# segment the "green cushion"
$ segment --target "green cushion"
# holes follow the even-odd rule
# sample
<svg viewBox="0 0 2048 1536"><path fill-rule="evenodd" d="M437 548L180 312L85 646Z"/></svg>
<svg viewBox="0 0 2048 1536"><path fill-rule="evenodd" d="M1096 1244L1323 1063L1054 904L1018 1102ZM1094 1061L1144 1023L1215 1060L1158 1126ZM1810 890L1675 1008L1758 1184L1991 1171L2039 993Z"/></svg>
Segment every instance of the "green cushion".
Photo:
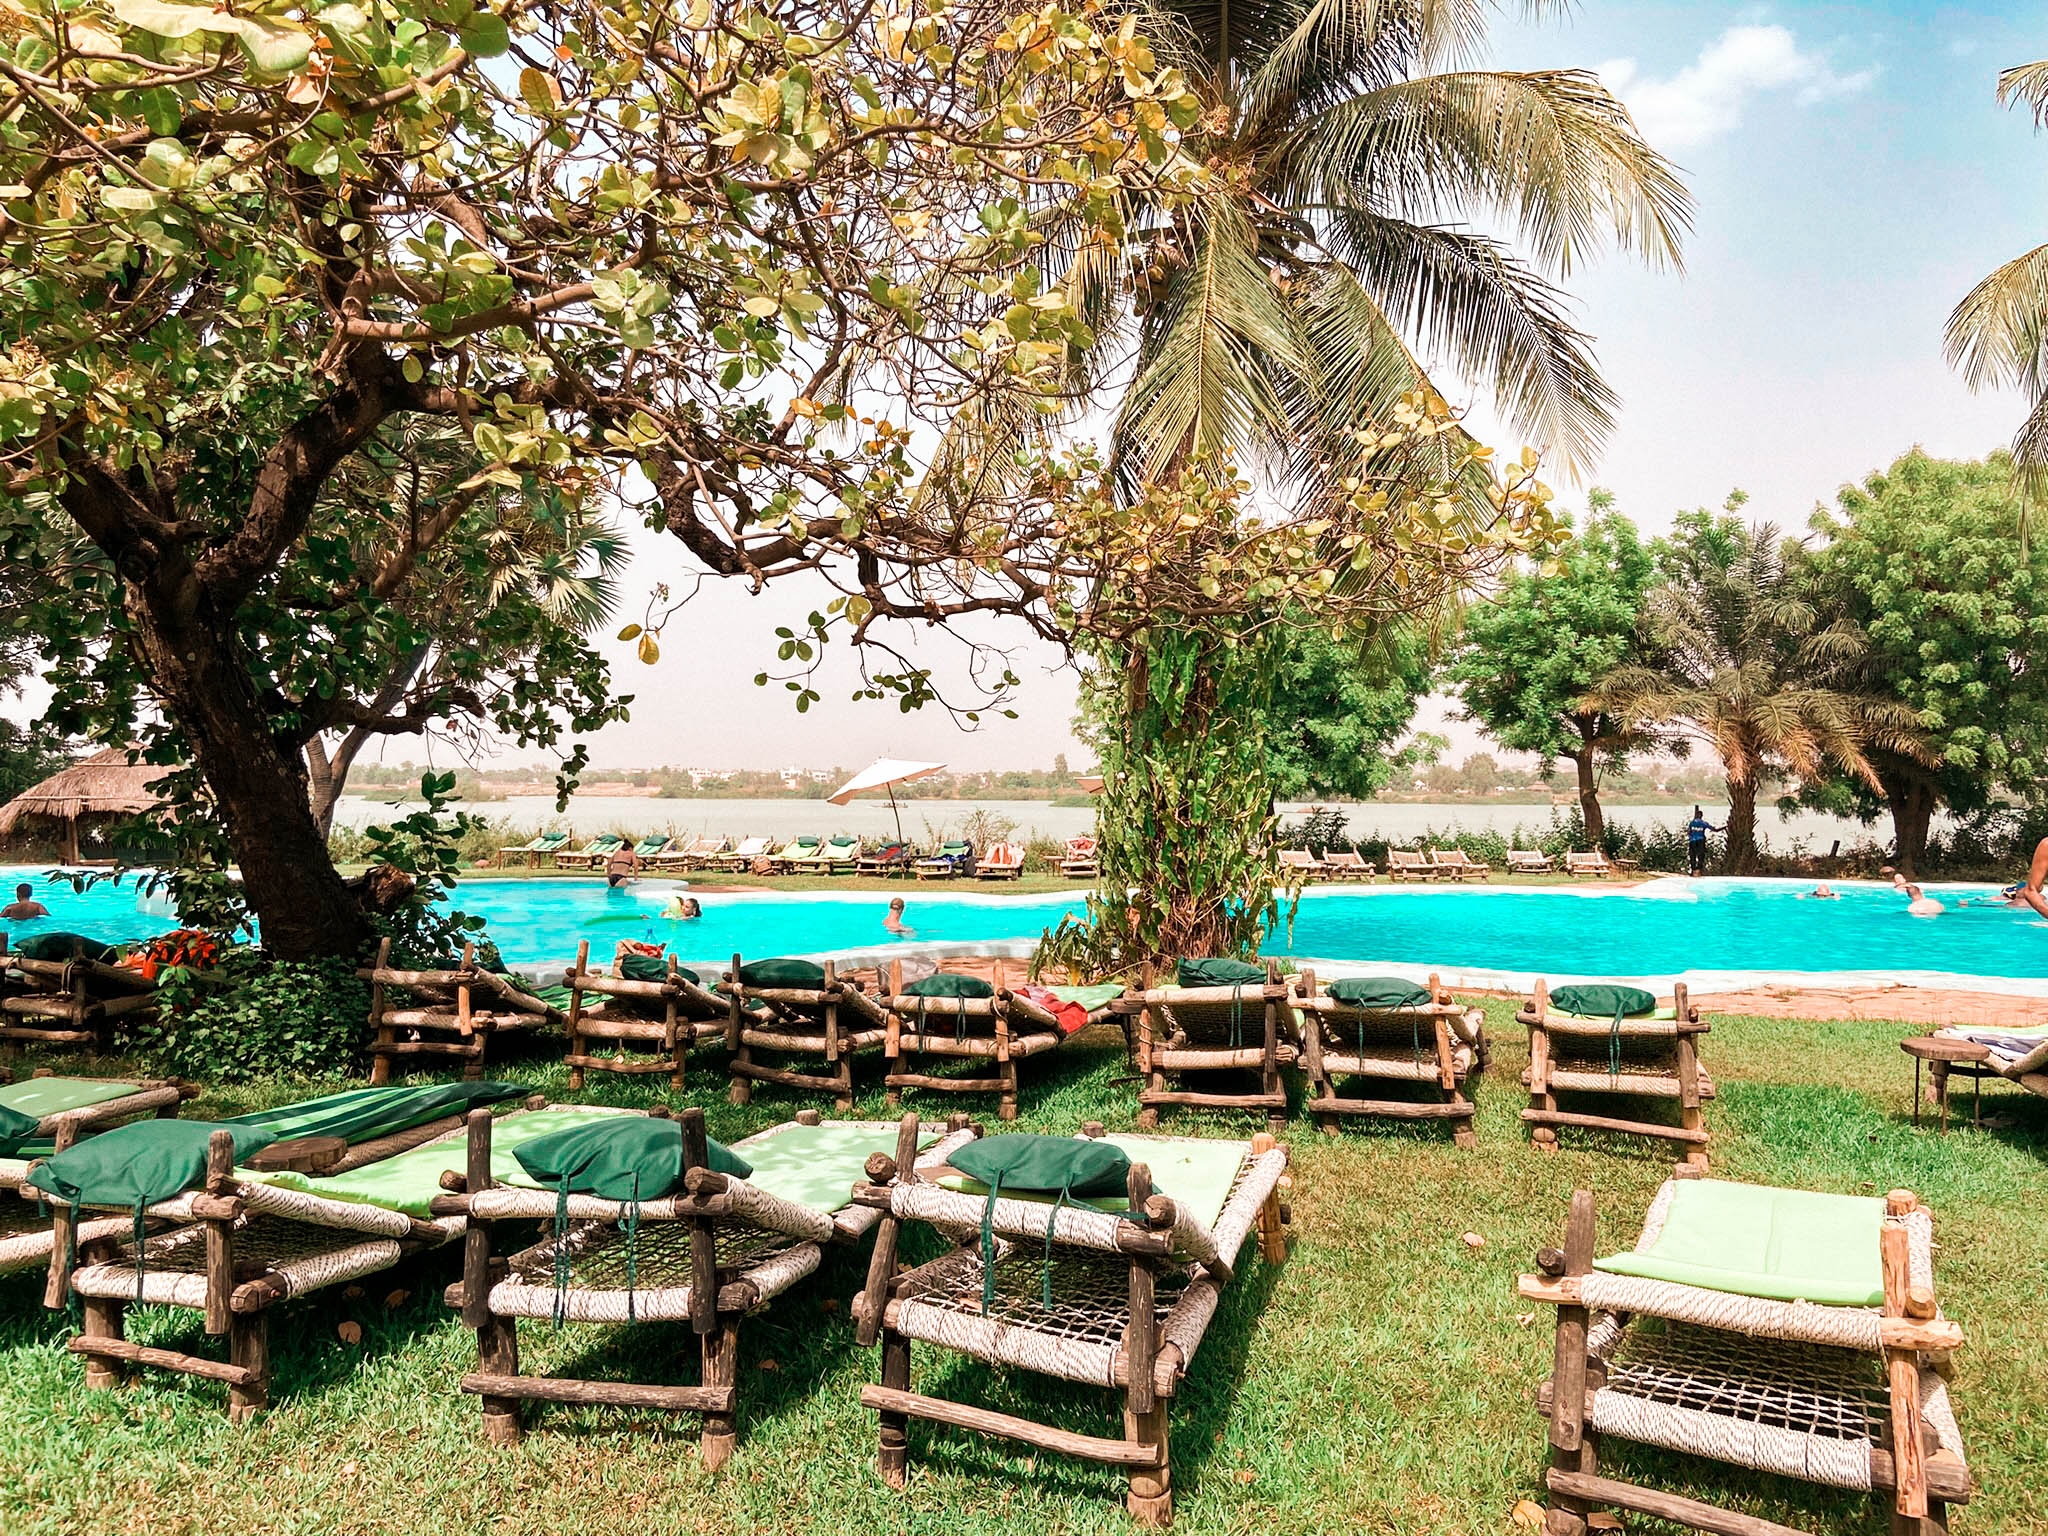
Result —
<svg viewBox="0 0 2048 1536"><path fill-rule="evenodd" d="M1550 1005L1564 1012L1607 1019L1620 1015L1624 1017L1646 1016L1654 1012L1657 1003L1654 995L1641 989L1613 984L1595 983L1562 986L1550 993Z"/></svg>
<svg viewBox="0 0 2048 1536"><path fill-rule="evenodd" d="M1550 1012L1550 1017L1610 1025L1615 1017L1612 1012L1597 1015L1577 1013L1567 1010L1552 1008ZM1676 1019L1675 1007L1665 1006L1643 1013L1632 1014L1625 1017L1636 1020L1671 1021Z"/></svg>
<svg viewBox="0 0 2048 1536"><path fill-rule="evenodd" d="M175 1119L137 1121L84 1140L36 1165L27 1179L31 1186L74 1204L136 1208L167 1199L201 1183L205 1177L209 1138L223 1128L231 1134L236 1161L244 1160L278 1139L274 1132L260 1127Z"/></svg>
<svg viewBox="0 0 2048 1536"><path fill-rule="evenodd" d="M1189 988L1264 983L1267 973L1264 966L1228 957L1189 957L1178 960L1177 979L1180 986Z"/></svg>
<svg viewBox="0 0 2048 1536"><path fill-rule="evenodd" d="M981 999L994 997L993 984L975 977L943 972L937 972L906 986L903 993L911 996L968 999Z"/></svg>
<svg viewBox="0 0 2048 1536"><path fill-rule="evenodd" d="M799 958L779 957L741 964L738 980L745 986L773 988L814 988L822 986L825 978L823 967L813 962Z"/></svg>
<svg viewBox="0 0 2048 1536"><path fill-rule="evenodd" d="M1702 1179L1676 1181L1663 1228L1650 1247L1595 1261L1596 1269L1760 1298L1854 1306L1881 1305L1884 1296L1879 1247L1885 1201L1876 1197L1846 1196Z"/></svg>
<svg viewBox="0 0 2048 1536"><path fill-rule="evenodd" d="M1085 1009L1091 1011L1121 996L1125 988L1119 983L1097 983L1077 986L1071 985L1053 986L1047 989L1063 1002L1076 1003Z"/></svg>
<svg viewBox="0 0 2048 1536"><path fill-rule="evenodd" d="M668 961L666 956L634 953L623 956L619 962L619 973L623 978L644 981L665 981L668 975ZM680 978L695 984L701 984L701 978L694 972L679 966L676 973Z"/></svg>
<svg viewBox="0 0 2048 1536"><path fill-rule="evenodd" d="M11 1157L33 1138L39 1124L39 1118L0 1104L0 1157Z"/></svg>
<svg viewBox="0 0 2048 1536"><path fill-rule="evenodd" d="M1429 989L1399 977L1380 976L1359 978L1348 978L1332 982L1328 988L1329 995L1339 1001L1358 1008L1393 1010L1424 1006L1433 1001Z"/></svg>
<svg viewBox="0 0 2048 1536"><path fill-rule="evenodd" d="M64 931L52 931L26 937L15 946L15 953L25 958L41 961L68 961L74 958L74 952L86 959L108 963L118 958L120 950L86 936Z"/></svg>
<svg viewBox="0 0 2048 1536"><path fill-rule="evenodd" d="M414 1128L450 1116L522 1096L529 1090L521 1085L498 1081L472 1081L418 1086L394 1085L362 1088L224 1119L222 1125L259 1127L279 1138L336 1137L352 1144Z"/></svg>
<svg viewBox="0 0 2048 1536"><path fill-rule="evenodd" d="M1126 1193L1130 1159L1120 1148L1103 1139L1081 1139L1035 1134L1008 1134L976 1139L952 1154L949 1161L954 1168L998 1191L1093 1197Z"/></svg>
<svg viewBox="0 0 2048 1536"><path fill-rule="evenodd" d="M587 1194L610 1200L628 1201L660 1199L681 1189L684 1171L683 1130L680 1122L663 1116L592 1116L586 1124L557 1132L520 1147L515 1155L528 1176L543 1187L567 1194ZM715 1140L708 1142L708 1167L743 1179L751 1175L752 1167Z"/></svg>

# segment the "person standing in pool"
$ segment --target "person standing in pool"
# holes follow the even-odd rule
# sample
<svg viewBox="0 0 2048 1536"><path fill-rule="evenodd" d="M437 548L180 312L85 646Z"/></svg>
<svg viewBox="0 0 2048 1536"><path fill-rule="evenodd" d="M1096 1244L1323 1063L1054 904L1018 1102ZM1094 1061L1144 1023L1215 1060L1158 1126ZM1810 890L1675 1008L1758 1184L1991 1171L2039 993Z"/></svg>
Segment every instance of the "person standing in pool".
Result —
<svg viewBox="0 0 2048 1536"><path fill-rule="evenodd" d="M916 932L904 922L906 906L904 899L899 896L891 900L883 925L886 931L893 935L908 935Z"/></svg>
<svg viewBox="0 0 2048 1536"><path fill-rule="evenodd" d="M616 890L620 886L636 879L641 866L641 860L631 845L624 845L610 856L605 870L608 889Z"/></svg>
<svg viewBox="0 0 2048 1536"><path fill-rule="evenodd" d="M32 884L22 883L15 887L15 901L0 910L0 918L9 921L23 921L49 916L48 908L35 899Z"/></svg>
<svg viewBox="0 0 2048 1536"><path fill-rule="evenodd" d="M2044 896L2044 880L2048 880L2048 838L2044 838L2036 846L2026 879L2003 893L2010 904L2029 906L2044 918L2048 918L2048 896Z"/></svg>
<svg viewBox="0 0 2048 1536"><path fill-rule="evenodd" d="M1705 874L1708 848L1707 836L1710 831L1721 831L1725 828L1709 823L1704 817L1702 808L1696 803L1692 820L1686 826L1689 874L1696 876Z"/></svg>

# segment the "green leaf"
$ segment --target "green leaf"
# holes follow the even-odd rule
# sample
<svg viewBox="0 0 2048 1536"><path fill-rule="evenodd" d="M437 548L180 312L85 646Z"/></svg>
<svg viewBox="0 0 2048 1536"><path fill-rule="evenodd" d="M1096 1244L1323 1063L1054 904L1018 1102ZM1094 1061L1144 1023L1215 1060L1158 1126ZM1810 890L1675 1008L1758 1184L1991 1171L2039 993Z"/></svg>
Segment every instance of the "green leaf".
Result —
<svg viewBox="0 0 2048 1536"><path fill-rule="evenodd" d="M160 37L181 38L198 31L232 34L240 31L240 19L207 5L172 4L169 0L114 0L111 8L115 17L124 24Z"/></svg>
<svg viewBox="0 0 2048 1536"><path fill-rule="evenodd" d="M509 29L503 18L480 9L471 19L461 25L458 36L463 50L478 58L498 57L509 51L510 43Z"/></svg>
<svg viewBox="0 0 2048 1536"><path fill-rule="evenodd" d="M632 623L625 626L619 631L616 638L620 641L628 641L632 640L642 633L642 626L636 623Z"/></svg>
<svg viewBox="0 0 2048 1536"><path fill-rule="evenodd" d="M311 54L312 38L306 31L293 27L282 27L254 18L240 18L237 35L244 52L258 71L273 74L289 74L303 68Z"/></svg>
<svg viewBox="0 0 2048 1536"><path fill-rule="evenodd" d="M551 114L559 104L558 90L552 78L543 71L533 66L526 66L520 70L518 78L519 92L524 103L537 115L545 116Z"/></svg>

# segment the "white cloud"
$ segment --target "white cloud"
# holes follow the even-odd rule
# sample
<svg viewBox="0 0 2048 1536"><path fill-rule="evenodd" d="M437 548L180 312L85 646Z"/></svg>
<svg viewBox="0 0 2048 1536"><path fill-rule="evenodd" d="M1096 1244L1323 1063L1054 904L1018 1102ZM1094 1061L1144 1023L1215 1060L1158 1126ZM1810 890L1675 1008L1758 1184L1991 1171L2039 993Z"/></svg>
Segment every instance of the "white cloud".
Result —
<svg viewBox="0 0 2048 1536"><path fill-rule="evenodd" d="M1601 65L1601 79L1625 102L1646 140L1665 151L1700 146L1730 133L1739 125L1749 100L1763 93L1790 91L1802 106L1866 90L1878 73L1874 67L1847 74L1837 73L1822 53L1803 51L1791 31L1779 25L1737 25L1722 33L1690 64L1668 79L1645 76L1632 57Z"/></svg>

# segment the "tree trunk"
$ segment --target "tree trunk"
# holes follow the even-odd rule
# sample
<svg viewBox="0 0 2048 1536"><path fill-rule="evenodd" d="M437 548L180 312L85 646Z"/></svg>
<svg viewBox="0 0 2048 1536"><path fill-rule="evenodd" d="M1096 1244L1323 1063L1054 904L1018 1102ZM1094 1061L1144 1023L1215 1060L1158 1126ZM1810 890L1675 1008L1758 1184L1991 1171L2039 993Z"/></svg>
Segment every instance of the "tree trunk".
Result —
<svg viewBox="0 0 2048 1536"><path fill-rule="evenodd" d="M129 607L159 701L184 732L226 828L248 904L258 918L263 946L281 960L357 954L371 935L367 919L335 869L310 806L306 771L298 745L278 734L256 694L247 669L230 651L228 623L213 617L195 581L181 580L177 570L160 570L130 589Z"/></svg>
<svg viewBox="0 0 2048 1536"><path fill-rule="evenodd" d="M1758 854L1755 840L1756 788L1753 782L1740 782L1731 777L1727 782L1730 804L1726 829L1726 849L1725 866L1731 874L1754 874L1758 864Z"/></svg>
<svg viewBox="0 0 2048 1536"><path fill-rule="evenodd" d="M331 839L336 808L355 759L376 732L360 723L343 734L330 752L324 740L317 736L306 744L305 755L309 778L311 809L322 837ZM394 662L379 693L364 706L363 713L373 719L397 711L431 648L422 644Z"/></svg>
<svg viewBox="0 0 2048 1536"><path fill-rule="evenodd" d="M1598 796L1598 785L1594 767L1594 749L1589 743L1581 746L1573 755L1577 776L1578 799L1587 847L1596 851L1602 848L1604 836L1604 815Z"/></svg>
<svg viewBox="0 0 2048 1536"><path fill-rule="evenodd" d="M1924 856L1933 812L1937 802L1936 787L1932 779L1918 775L1886 775L1882 779L1894 826L1895 862L1901 875L1908 880L1915 878L1917 865Z"/></svg>

